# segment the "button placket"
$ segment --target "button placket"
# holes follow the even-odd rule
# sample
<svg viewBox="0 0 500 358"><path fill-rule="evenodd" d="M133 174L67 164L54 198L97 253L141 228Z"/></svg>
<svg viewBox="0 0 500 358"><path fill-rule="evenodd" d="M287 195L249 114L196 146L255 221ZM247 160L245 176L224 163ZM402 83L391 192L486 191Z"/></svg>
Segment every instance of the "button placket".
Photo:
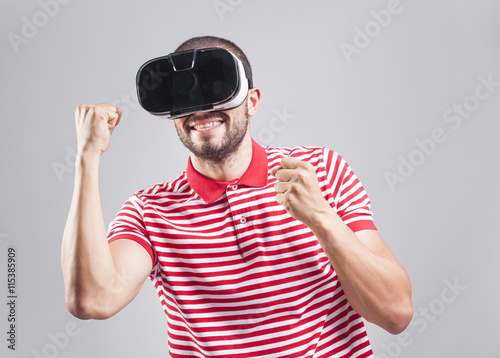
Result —
<svg viewBox="0 0 500 358"><path fill-rule="evenodd" d="M233 220L235 233L239 248L244 260L250 255L254 253L257 249L253 231L253 225L250 219L249 214L251 210L250 203L244 202L245 203L238 202L238 208L235 213L234 206L234 201L236 197L235 191L239 185L233 184L228 186L228 188L226 192Z"/></svg>

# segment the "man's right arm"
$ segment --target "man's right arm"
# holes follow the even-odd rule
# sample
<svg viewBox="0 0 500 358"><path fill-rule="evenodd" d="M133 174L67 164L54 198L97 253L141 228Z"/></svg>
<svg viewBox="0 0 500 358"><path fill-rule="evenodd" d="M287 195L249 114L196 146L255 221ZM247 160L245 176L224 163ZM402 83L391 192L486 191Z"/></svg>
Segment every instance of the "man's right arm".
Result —
<svg viewBox="0 0 500 358"><path fill-rule="evenodd" d="M65 289L65 300L68 310L77 317L83 319L104 319L112 316L128 304L138 293L152 269L152 261L146 250L133 240L117 240L108 245L101 206L98 184L98 171L101 154L109 147L111 133L120 121L121 111L108 104L91 105L83 104L77 107L75 115L77 131L78 149L75 167L75 179L73 196L63 237L61 255L61 260Z"/></svg>

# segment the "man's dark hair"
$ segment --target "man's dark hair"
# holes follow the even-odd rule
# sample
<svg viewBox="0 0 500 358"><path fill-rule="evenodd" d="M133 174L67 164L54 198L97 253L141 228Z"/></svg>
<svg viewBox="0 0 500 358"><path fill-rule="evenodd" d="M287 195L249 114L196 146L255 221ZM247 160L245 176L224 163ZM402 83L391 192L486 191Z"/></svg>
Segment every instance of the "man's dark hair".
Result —
<svg viewBox="0 0 500 358"><path fill-rule="evenodd" d="M219 37L211 36L201 36L192 38L182 43L174 52L177 52L195 49L199 49L215 47L226 49L232 53L245 65L249 82L249 88L253 88L253 80L252 69L249 61L247 57L244 53L236 44L231 41Z"/></svg>

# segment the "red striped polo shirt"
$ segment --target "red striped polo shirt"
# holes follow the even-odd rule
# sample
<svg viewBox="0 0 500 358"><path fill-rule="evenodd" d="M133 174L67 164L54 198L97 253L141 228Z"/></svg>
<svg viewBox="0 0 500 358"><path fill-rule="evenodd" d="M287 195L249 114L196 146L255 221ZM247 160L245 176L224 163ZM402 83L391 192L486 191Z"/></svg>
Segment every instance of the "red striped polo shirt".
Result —
<svg viewBox="0 0 500 358"><path fill-rule="evenodd" d="M363 320L349 305L335 271L310 229L290 216L276 200L274 186L276 180L270 173L283 157L290 156L311 163L316 171L320 187L326 200L352 230L374 229L369 199L361 183L341 156L324 147L264 148L253 142L252 160L245 174L239 179L228 182L220 182L204 177L195 170L189 160L187 169L171 182L165 182L135 193L123 206L109 227L108 240L131 239L142 245L151 256L153 266L150 276L167 317L170 357L329 357L373 357Z"/></svg>

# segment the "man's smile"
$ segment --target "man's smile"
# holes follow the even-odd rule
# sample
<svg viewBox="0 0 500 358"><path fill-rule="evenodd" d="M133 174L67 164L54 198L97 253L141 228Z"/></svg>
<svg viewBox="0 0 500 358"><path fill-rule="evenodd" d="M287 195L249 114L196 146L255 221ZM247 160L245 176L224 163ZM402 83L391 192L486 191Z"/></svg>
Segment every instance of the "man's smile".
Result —
<svg viewBox="0 0 500 358"><path fill-rule="evenodd" d="M190 128L191 130L200 131L204 131L218 126L222 124L224 120L220 119L218 120L210 119L206 119L208 120L204 120L193 122L195 123L190 124Z"/></svg>
<svg viewBox="0 0 500 358"><path fill-rule="evenodd" d="M229 116L227 114L220 112L207 112L209 113L197 114L186 117L188 118L185 121L183 126L186 132L204 133L209 131L229 120Z"/></svg>

